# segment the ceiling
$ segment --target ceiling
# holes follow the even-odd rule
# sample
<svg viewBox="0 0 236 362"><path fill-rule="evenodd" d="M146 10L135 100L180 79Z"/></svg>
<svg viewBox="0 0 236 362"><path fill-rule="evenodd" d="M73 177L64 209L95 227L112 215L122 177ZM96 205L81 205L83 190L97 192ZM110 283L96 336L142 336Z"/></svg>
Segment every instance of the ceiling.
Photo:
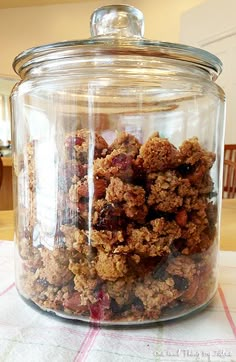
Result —
<svg viewBox="0 0 236 362"><path fill-rule="evenodd" d="M87 1L85 0L0 0L0 9L12 8L17 7L37 6L46 5L58 4L67 3L79 3Z"/></svg>

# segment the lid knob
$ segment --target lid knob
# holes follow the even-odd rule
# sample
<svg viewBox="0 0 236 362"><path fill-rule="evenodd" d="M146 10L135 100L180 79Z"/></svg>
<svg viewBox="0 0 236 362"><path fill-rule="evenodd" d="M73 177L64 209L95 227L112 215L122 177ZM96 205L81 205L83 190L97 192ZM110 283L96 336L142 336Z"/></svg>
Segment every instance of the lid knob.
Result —
<svg viewBox="0 0 236 362"><path fill-rule="evenodd" d="M110 5L101 7L94 11L91 17L90 24L91 36L104 36L127 37L143 37L144 31L144 20L142 12L134 7L127 5Z"/></svg>

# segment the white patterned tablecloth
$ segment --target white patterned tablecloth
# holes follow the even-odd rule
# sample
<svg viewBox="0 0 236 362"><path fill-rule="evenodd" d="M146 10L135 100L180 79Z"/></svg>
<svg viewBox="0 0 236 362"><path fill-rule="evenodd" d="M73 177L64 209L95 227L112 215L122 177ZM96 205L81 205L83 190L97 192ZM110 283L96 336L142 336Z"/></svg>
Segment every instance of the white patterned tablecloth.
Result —
<svg viewBox="0 0 236 362"><path fill-rule="evenodd" d="M134 328L130 329L97 328L81 323L71 322L40 313L26 305L16 292L14 280L14 246L13 242L0 241L0 362L82 362L127 362L131 361L190 362L236 362L236 252L221 252L220 265L220 276L218 292L212 303L204 310L185 319L164 323L156 324L151 327Z"/></svg>

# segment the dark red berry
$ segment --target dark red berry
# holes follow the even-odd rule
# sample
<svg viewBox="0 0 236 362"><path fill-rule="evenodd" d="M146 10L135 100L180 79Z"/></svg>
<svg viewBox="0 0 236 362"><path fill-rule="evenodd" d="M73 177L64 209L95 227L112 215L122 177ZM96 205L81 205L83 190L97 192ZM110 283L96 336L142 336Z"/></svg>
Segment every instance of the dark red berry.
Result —
<svg viewBox="0 0 236 362"><path fill-rule="evenodd" d="M96 223L96 228L99 230L110 230L110 231L122 229L124 226L125 221L124 217L123 212L119 207L112 204L106 204L101 211L99 215L97 225Z"/></svg>
<svg viewBox="0 0 236 362"><path fill-rule="evenodd" d="M76 145L80 145L78 146L83 145L81 144L85 141L84 138L76 136L74 139L74 144Z"/></svg>
<svg viewBox="0 0 236 362"><path fill-rule="evenodd" d="M143 166L143 159L138 159L134 161L132 165L133 173L133 177L135 181L135 184L142 186L143 185L146 183L146 172Z"/></svg>
<svg viewBox="0 0 236 362"><path fill-rule="evenodd" d="M129 155L122 153L118 155L113 157L112 162L112 166L115 166L122 170L126 170L127 168L131 167L132 163L132 157Z"/></svg>
<svg viewBox="0 0 236 362"><path fill-rule="evenodd" d="M109 295L102 290L101 290L97 293L97 297L101 304L104 308L108 308L110 305L110 299Z"/></svg>
<svg viewBox="0 0 236 362"><path fill-rule="evenodd" d="M76 145L80 146L85 141L84 138L76 136L71 136L69 137L68 137L65 143L65 147L67 148L71 148Z"/></svg>
<svg viewBox="0 0 236 362"><path fill-rule="evenodd" d="M181 253L183 249L185 249L187 246L187 240L180 238L178 239L177 239L174 241L172 246L173 252Z"/></svg>
<svg viewBox="0 0 236 362"><path fill-rule="evenodd" d="M76 312L79 313L85 312L87 310L87 306L81 305L81 301L80 294L77 292L75 292L63 302L63 306L66 308Z"/></svg>
<svg viewBox="0 0 236 362"><path fill-rule="evenodd" d="M99 302L97 302L89 306L90 311L90 315L93 320L97 320L98 321L102 319L103 315L103 311L101 307Z"/></svg>
<svg viewBox="0 0 236 362"><path fill-rule="evenodd" d="M185 278L177 275L173 275L172 277L174 281L174 288L178 290L179 291L183 291L187 289L189 285L189 283L188 279Z"/></svg>
<svg viewBox="0 0 236 362"><path fill-rule="evenodd" d="M195 168L195 166L188 164L183 164L181 165L177 168L180 173L183 176L181 177L185 177L194 172Z"/></svg>
<svg viewBox="0 0 236 362"><path fill-rule="evenodd" d="M97 294L97 298L98 298L97 302L96 302L89 306L91 319L99 321L104 319L104 310L109 308L110 306L110 300L109 295L102 290L100 290Z"/></svg>

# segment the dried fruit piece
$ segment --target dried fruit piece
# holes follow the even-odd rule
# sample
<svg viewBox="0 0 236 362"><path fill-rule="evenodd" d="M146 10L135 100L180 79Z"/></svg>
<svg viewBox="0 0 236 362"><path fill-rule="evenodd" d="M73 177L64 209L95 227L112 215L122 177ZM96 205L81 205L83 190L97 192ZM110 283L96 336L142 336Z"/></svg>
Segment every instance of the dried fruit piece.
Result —
<svg viewBox="0 0 236 362"><path fill-rule="evenodd" d="M105 195L107 184L108 184L106 180L102 178L96 178L94 181L94 195L96 199L101 198Z"/></svg>
<svg viewBox="0 0 236 362"><path fill-rule="evenodd" d="M177 214L176 213L175 220L180 227L182 227L186 226L188 218L188 216L186 210L182 209L184 210L180 210Z"/></svg>
<svg viewBox="0 0 236 362"><path fill-rule="evenodd" d="M112 166L116 166L117 167L121 170L124 170L131 167L132 163L132 157L126 154L122 153L121 153L116 156L113 157L111 162Z"/></svg>
<svg viewBox="0 0 236 362"><path fill-rule="evenodd" d="M63 304L64 308L68 309L78 314L80 314L88 310L87 306L81 305L81 300L80 295L78 292L74 292L74 293L65 300L64 300Z"/></svg>
<svg viewBox="0 0 236 362"><path fill-rule="evenodd" d="M110 230L110 231L122 229L125 225L126 221L125 220L123 211L118 207L117 208L114 204L108 203L103 207L98 216L98 220L96 225L96 229L101 230Z"/></svg>
<svg viewBox="0 0 236 362"><path fill-rule="evenodd" d="M172 277L174 281L174 288L178 290L179 291L183 291L187 289L189 285L189 282L187 278L182 277L178 275L172 275Z"/></svg>
<svg viewBox="0 0 236 362"><path fill-rule="evenodd" d="M89 306L91 320L92 319L97 321L105 319L104 318L104 314L106 309L109 309L110 305L110 299L109 295L102 290L100 290L97 295L97 302L94 303Z"/></svg>

